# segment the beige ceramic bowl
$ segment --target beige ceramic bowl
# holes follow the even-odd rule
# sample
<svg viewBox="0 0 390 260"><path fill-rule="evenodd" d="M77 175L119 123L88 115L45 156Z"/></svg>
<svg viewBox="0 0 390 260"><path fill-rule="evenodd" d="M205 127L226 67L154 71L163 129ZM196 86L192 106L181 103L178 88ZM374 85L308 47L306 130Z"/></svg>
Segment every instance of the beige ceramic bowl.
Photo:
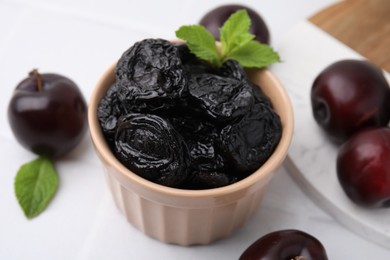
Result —
<svg viewBox="0 0 390 260"><path fill-rule="evenodd" d="M251 80L261 86L263 90L271 99L275 109L281 118L283 129L281 140L273 154L262 167L248 177L236 183L224 187L206 190L186 190L171 188L159 185L142 178L130 171L118 161L110 150L104 139L97 117L97 108L100 101L115 78L115 63L103 74L94 91L90 100L88 116L91 137L97 153L103 163L106 177L116 205L130 223L147 235L164 242L182 245L201 244L206 244L229 235L233 231L242 226L258 207L263 197L269 183L275 171L282 163L286 155L293 134L293 116L292 107L288 95L277 79L267 70L253 70L248 72Z"/></svg>

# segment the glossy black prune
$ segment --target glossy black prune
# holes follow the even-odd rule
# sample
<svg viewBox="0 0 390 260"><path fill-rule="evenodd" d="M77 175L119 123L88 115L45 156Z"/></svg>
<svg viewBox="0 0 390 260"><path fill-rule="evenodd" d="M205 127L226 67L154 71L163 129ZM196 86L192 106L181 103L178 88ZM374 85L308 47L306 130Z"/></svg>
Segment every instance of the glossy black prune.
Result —
<svg viewBox="0 0 390 260"><path fill-rule="evenodd" d="M188 117L171 118L172 123L177 131L183 136L188 148L190 159L190 168L191 168L197 171L223 171L225 167L225 159L220 154L215 147L218 136L218 130L216 126L209 122L198 118Z"/></svg>
<svg viewBox="0 0 390 260"><path fill-rule="evenodd" d="M185 184L186 185L182 188L191 189L208 189L221 187L226 186L234 182L234 179L227 174L222 172L217 172L209 171L205 172L201 171L193 171Z"/></svg>
<svg viewBox="0 0 390 260"><path fill-rule="evenodd" d="M217 137L217 135L208 135L210 136L204 135L206 136L200 136L196 139L188 140L187 142L189 150L191 161L191 167L195 169L205 171L222 170L225 166L225 162L224 158L220 155L216 149L215 144L215 140Z"/></svg>
<svg viewBox="0 0 390 260"><path fill-rule="evenodd" d="M255 101L255 103L265 103L268 105L272 106L270 101L268 97L262 91L260 87L253 83L249 80L245 71L243 67L237 61L233 60L229 60L225 62L224 62L219 71L219 75L223 76L224 77L232 78L240 81L244 84L248 84L248 89L250 89L254 97Z"/></svg>
<svg viewBox="0 0 390 260"><path fill-rule="evenodd" d="M281 137L281 132L282 128L279 116L273 111L271 107L263 103L257 103L252 108L242 119L234 124L230 124L226 126L221 130L219 148L222 152L222 153L237 171L245 175L253 172L259 168L271 155L279 142Z"/></svg>
<svg viewBox="0 0 390 260"><path fill-rule="evenodd" d="M173 127L168 121L156 115L148 114L141 114L133 113L120 118L115 138L115 153L118 159L129 169L144 178L166 186L175 187L179 185L187 178L188 158L188 153L186 145L182 137Z"/></svg>
<svg viewBox="0 0 390 260"><path fill-rule="evenodd" d="M196 117L196 115L192 115L187 113L189 111L186 111L186 114L181 116L175 116L170 118L170 121L176 130L183 135L184 139L190 139L197 135L214 134L216 133L216 130L217 126L211 122L203 118Z"/></svg>
<svg viewBox="0 0 390 260"><path fill-rule="evenodd" d="M174 107L178 101L187 92L187 81L177 47L168 41L160 39L147 39L136 43L123 54L118 62L116 69L116 75L118 87L118 97L131 111L144 111L149 112L161 109L168 109Z"/></svg>
<svg viewBox="0 0 390 260"><path fill-rule="evenodd" d="M254 102L254 98L249 85L244 82L234 79L212 74L199 74L197 75L192 75L189 82L189 99L192 101L193 105L201 109L205 115L206 115L212 120L219 122L223 122L230 121L249 112Z"/></svg>
<svg viewBox="0 0 390 260"><path fill-rule="evenodd" d="M117 85L114 83L108 90L106 94L102 99L98 107L97 115L102 129L106 139L111 146L114 144L115 135L117 127L117 123L120 116L126 114L125 108L122 105L117 96Z"/></svg>
<svg viewBox="0 0 390 260"><path fill-rule="evenodd" d="M240 65L238 61L233 60L229 60L225 62L224 62L221 67L219 71L221 76L235 79L243 82L248 81L248 79L243 67Z"/></svg>
<svg viewBox="0 0 390 260"><path fill-rule="evenodd" d="M177 46L179 56L182 62L184 71L188 74L212 73L215 73L215 69L212 67L205 61L198 58L192 53L190 51L186 44L181 44Z"/></svg>
<svg viewBox="0 0 390 260"><path fill-rule="evenodd" d="M268 96L266 96L259 86L255 84L251 83L250 83L252 87L252 92L254 96L255 101L256 105L257 103L261 103L266 105L270 107L273 107L271 102Z"/></svg>

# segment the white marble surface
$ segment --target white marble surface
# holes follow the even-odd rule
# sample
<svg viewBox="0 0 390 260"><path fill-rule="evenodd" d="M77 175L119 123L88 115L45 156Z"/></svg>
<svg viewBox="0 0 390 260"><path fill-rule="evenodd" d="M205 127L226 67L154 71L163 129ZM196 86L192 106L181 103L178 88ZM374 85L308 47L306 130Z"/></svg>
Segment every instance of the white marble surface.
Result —
<svg viewBox="0 0 390 260"><path fill-rule="evenodd" d="M388 250L362 238L344 227L314 203L295 183L284 168L279 169L261 207L244 227L230 237L207 246L182 247L164 244L146 237L127 223L115 207L104 180L102 169L94 153L88 135L77 150L56 163L59 172L60 186L55 198L43 214L32 220L26 220L15 199L13 188L13 179L20 165L36 157L17 144L8 125L6 109L14 87L33 68L60 73L71 77L81 88L84 95L88 98L100 74L127 48L137 40L148 37L172 38L176 29L183 24L196 23L206 11L227 1L186 0L162 1L145 0L141 1L115 0L107 1L77 0L0 0L0 111L0 174L0 259L182 259L236 259L246 247L262 235L275 230L289 228L301 229L315 236L322 241L327 250L330 259L389 259L390 254ZM272 44L278 49L288 31L296 24L320 9L334 2L333 0L300 0L294 1L274 0L252 1L242 1L260 12L268 24L272 34ZM287 61L287 56L282 58Z"/></svg>
<svg viewBox="0 0 390 260"><path fill-rule="evenodd" d="M312 112L310 97L311 86L316 76L331 63L344 59L364 59L363 57L348 47L342 44L307 21L304 21L296 25L286 36L283 42L279 47L279 51L286 61L274 67L274 72L280 75L280 79L288 90L292 97L295 116L295 128L294 137L289 152L289 159L286 166L303 188L317 203L344 225L360 235L390 250L390 209L371 210L362 208L351 202L344 193L337 178L336 169L336 161L338 146L332 144L315 121ZM389 75L385 73L389 80Z"/></svg>

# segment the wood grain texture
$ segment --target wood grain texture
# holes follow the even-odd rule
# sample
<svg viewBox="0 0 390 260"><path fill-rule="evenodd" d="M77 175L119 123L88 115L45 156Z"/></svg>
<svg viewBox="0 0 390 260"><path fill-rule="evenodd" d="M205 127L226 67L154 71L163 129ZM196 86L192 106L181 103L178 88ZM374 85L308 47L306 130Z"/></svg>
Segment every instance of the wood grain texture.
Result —
<svg viewBox="0 0 390 260"><path fill-rule="evenodd" d="M331 6L313 16L308 20L337 39L350 47L378 66L390 72L390 0L346 0Z"/></svg>

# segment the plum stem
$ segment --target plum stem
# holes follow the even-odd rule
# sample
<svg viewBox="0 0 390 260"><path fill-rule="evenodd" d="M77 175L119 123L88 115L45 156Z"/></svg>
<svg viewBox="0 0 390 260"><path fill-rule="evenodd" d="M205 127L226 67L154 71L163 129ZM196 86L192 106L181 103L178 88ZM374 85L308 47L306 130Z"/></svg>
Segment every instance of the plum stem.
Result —
<svg viewBox="0 0 390 260"><path fill-rule="evenodd" d="M37 88L38 92L42 92L43 90L43 85L42 78L40 74L37 69L33 69L29 74L30 76L34 76L37 81Z"/></svg>

